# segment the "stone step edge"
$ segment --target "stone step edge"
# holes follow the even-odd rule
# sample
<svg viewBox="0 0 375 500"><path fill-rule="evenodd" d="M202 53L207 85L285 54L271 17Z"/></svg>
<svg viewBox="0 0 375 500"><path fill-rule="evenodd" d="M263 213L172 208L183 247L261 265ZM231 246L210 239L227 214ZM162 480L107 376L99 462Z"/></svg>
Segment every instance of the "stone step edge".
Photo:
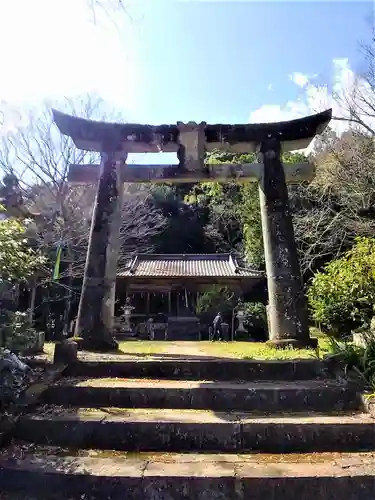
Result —
<svg viewBox="0 0 375 500"><path fill-rule="evenodd" d="M329 500L338 499L342 500L367 499L374 499L375 479L374 475L360 475L295 477L291 476L277 477L268 476L258 477L214 477L210 476L198 477L154 476L132 477L104 476L38 473L23 471L0 471L0 486L2 498L12 500L15 493L17 500L43 500L80 500L84 499L97 500L109 499L114 500L130 499L135 500L185 500L189 498L196 500L253 500L268 499L287 500L295 498L303 498L303 500Z"/></svg>
<svg viewBox="0 0 375 500"><path fill-rule="evenodd" d="M185 500L189 498L196 500L218 499L216 500L255 500L267 498L281 500L288 500L294 498L303 498L303 500L329 500L338 499L342 500L367 499L374 498L375 484L375 476L366 474L333 476L320 476L312 475L308 477L282 476L277 477L256 475L251 477L215 476L211 475L199 476L166 476L144 475L140 477L111 476L86 474L62 474L2 469L0 473L0 489L2 494L14 492L19 500L21 494L26 495L20 498L26 500L33 498L53 500L80 500L84 499L99 500L106 498L113 500L123 500L128 498L134 500Z"/></svg>
<svg viewBox="0 0 375 500"><path fill-rule="evenodd" d="M331 363L324 360L314 359L306 359L302 358L279 360L257 359L248 359L209 357L197 358L191 357L181 358L181 356L164 358L161 358L156 355L151 355L146 358L140 358L134 354L134 357L124 355L117 355L107 360L93 360L82 358L68 366L80 365L95 366L121 365L122 364L126 365L157 364L164 364L168 365L185 364L199 365L206 364L223 364L267 366L296 366L319 366L324 367L331 366Z"/></svg>
<svg viewBox="0 0 375 500"><path fill-rule="evenodd" d="M59 417L31 415L21 417L13 433L14 438L43 445L51 444L79 448L93 448L151 452L164 450L168 452L222 452L233 453L256 452L281 453L306 452L375 450L375 421L369 417L358 417L358 421L350 417L346 420L340 417L333 421L324 420L323 416L316 422L304 422L302 418L284 422L280 419L274 423L270 418L231 421L226 420L210 421L188 420L150 421L123 420L117 417L108 419L99 413L78 419L74 416Z"/></svg>
<svg viewBox="0 0 375 500"><path fill-rule="evenodd" d="M106 361L90 361L80 360L70 365L66 370L67 375L91 375L96 378L108 374L122 374L133 378L135 373L139 376L151 378L156 377L180 379L188 378L195 379L210 377L221 380L225 379L240 380L265 380L269 379L284 380L302 380L328 378L335 378L337 370L333 365L320 360L263 360L211 359L198 360L194 359L133 359L121 359Z"/></svg>
<svg viewBox="0 0 375 500"><path fill-rule="evenodd" d="M240 455L220 454L165 453L155 454L144 454L140 453L138 458L133 454L113 458L107 457L94 456L96 450L90 450L91 456L76 456L62 455L60 450L58 455L50 454L39 454L37 449L34 455L26 453L19 459L7 459L3 454L0 460L0 485L7 472L28 471L34 473L54 475L86 475L102 477L131 478L161 477L180 478L204 477L267 478L285 477L285 476L310 478L321 477L363 476L367 475L373 478L375 486L375 453L326 453L306 454L305 460L303 454L297 454L293 459L293 454L280 455L277 460L275 455L247 454Z"/></svg>
<svg viewBox="0 0 375 500"><path fill-rule="evenodd" d="M329 414L322 412L292 413L293 412L280 413L241 411L218 412L209 410L182 409L168 408L124 408L118 407L108 408L104 407L96 408L55 407L51 405L44 405L32 413L26 413L20 417L20 422L30 420L44 422L56 421L69 422L87 422L100 423L104 422L138 424L178 424L189 425L206 424L221 425L234 424L287 425L307 426L312 425L351 425L355 426L366 424L373 425L375 430L375 420L367 413L359 411L339 411Z"/></svg>
<svg viewBox="0 0 375 500"><path fill-rule="evenodd" d="M104 380L97 382L94 387L93 380L85 380L84 385L75 379L75 386L68 383L58 384L48 388L42 395L42 403L77 407L88 406L97 408L102 407L162 408L207 409L224 412L229 408L238 412L253 410L257 411L278 412L297 412L318 411L323 412L347 410L358 411L363 410L363 402L356 386L338 383L311 384L252 384L202 383L196 384L184 382L179 384L174 381L166 381L162 383L133 381L112 381L110 387L108 382Z"/></svg>
<svg viewBox="0 0 375 500"><path fill-rule="evenodd" d="M109 390L114 389L139 389L146 390L151 389L176 390L193 390L197 389L202 390L234 390L255 391L259 390L288 391L308 390L312 391L332 389L353 389L358 387L349 382L330 379L326 379L295 381L279 381L275 380L249 381L187 380L165 379L132 378L124 377L100 377L96 378L80 377L65 377L50 386L50 389L72 388L89 389L105 389Z"/></svg>

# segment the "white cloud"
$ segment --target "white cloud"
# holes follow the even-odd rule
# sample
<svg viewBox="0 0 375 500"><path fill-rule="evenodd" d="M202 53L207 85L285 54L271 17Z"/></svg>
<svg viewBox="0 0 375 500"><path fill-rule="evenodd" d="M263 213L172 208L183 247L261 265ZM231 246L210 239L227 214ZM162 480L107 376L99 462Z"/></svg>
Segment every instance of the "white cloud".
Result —
<svg viewBox="0 0 375 500"><path fill-rule="evenodd" d="M309 78L308 75L299 72L295 72L288 76L297 86L303 87L309 82Z"/></svg>
<svg viewBox="0 0 375 500"><path fill-rule="evenodd" d="M359 109L358 94L363 95L372 95L371 102L374 103L374 98L368 83L356 75L351 68L347 59L334 59L332 62L332 67L331 92L328 88L328 85L316 86L313 82L315 75L306 81L307 76L297 72L293 73L290 77L296 85L300 86L304 83L302 93L295 99L282 104L266 104L255 110L250 113L249 122L258 122L262 123L295 119L322 111L329 108L333 109L333 116L340 117L348 117L347 109L343 104L348 98L356 109ZM345 121L332 120L330 126L339 134L350 128L350 124ZM375 129L375 119L369 118L364 110L366 121L369 124ZM363 101L360 107L364 108Z"/></svg>
<svg viewBox="0 0 375 500"><path fill-rule="evenodd" d="M267 90L271 91L273 89L273 85L274 84L270 83L267 88Z"/></svg>

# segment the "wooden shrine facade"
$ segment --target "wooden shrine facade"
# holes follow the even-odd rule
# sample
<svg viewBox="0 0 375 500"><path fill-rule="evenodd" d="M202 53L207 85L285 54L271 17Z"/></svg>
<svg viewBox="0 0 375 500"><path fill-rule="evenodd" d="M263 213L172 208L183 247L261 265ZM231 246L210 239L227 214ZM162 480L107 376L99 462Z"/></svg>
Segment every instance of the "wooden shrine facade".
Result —
<svg viewBox="0 0 375 500"><path fill-rule="evenodd" d="M174 254L170 255L154 254L138 254L117 272L116 289L117 305L120 309L127 297L135 309L131 317L140 319L151 315L162 314L168 316L184 316L188 314L195 314L197 297L211 286L216 284L229 289L238 295L244 297L255 294L257 299L265 296L266 282L265 273L245 266L239 257L227 253L222 254Z"/></svg>

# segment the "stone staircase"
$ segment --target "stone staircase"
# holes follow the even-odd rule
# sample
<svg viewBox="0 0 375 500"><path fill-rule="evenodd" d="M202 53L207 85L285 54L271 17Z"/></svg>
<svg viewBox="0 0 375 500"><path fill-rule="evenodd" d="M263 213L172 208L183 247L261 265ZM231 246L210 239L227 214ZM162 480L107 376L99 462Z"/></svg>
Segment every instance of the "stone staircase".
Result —
<svg viewBox="0 0 375 500"><path fill-rule="evenodd" d="M298 498L328 500L375 499L375 420L362 412L361 399L355 387L335 379L326 365L316 360L267 362L172 358L124 361L118 355L115 361L78 362L69 366L63 377L43 393L41 405L19 419L11 445L2 454L0 462L0 498L16 500L65 499L206 500L278 500Z"/></svg>

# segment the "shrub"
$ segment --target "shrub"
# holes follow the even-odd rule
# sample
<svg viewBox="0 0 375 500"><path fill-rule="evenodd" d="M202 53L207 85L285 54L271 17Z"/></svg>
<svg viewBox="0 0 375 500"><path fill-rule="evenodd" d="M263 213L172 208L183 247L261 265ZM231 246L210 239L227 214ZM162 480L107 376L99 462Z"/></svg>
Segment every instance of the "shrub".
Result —
<svg viewBox="0 0 375 500"><path fill-rule="evenodd" d="M348 378L353 378L360 381L364 386L374 394L375 392L375 337L374 333L367 332L369 333L362 333L365 339L365 347L357 346L348 341L340 342L333 338L329 338L329 357L334 358L344 364L345 368L345 372Z"/></svg>
<svg viewBox="0 0 375 500"><path fill-rule="evenodd" d="M33 275L36 270L45 262L45 258L37 251L34 250L29 246L27 238L27 229L31 221L27 220L22 221L12 218L4 220L0 220L0 282L3 281L13 282L22 281ZM0 204L0 212L4 212L4 208Z"/></svg>
<svg viewBox="0 0 375 500"><path fill-rule="evenodd" d="M17 311L16 312L8 311L4 315L6 318L0 327L1 341L2 348L7 348L14 352L22 352L34 348L37 342L38 334L31 324L29 318L29 313Z"/></svg>
<svg viewBox="0 0 375 500"><path fill-rule="evenodd" d="M357 238L354 247L341 258L333 261L326 266L323 272L317 273L313 279L308 291L308 297L312 315L312 319L318 323L320 327L331 333L348 333L355 328L369 322L373 313L372 309L375 302L375 238Z"/></svg>
<svg viewBox="0 0 375 500"><path fill-rule="evenodd" d="M259 302L248 302L246 303L241 303L238 305L237 310L243 310L245 314L244 324L248 331L251 338L258 341L263 341L267 339L268 335L268 327L266 307L263 303Z"/></svg>
<svg viewBox="0 0 375 500"><path fill-rule="evenodd" d="M237 302L236 295L227 288L217 285L212 285L203 293L198 296L196 306L196 312L199 314L204 313L210 315L214 315L220 310L224 315L232 311L235 306Z"/></svg>

